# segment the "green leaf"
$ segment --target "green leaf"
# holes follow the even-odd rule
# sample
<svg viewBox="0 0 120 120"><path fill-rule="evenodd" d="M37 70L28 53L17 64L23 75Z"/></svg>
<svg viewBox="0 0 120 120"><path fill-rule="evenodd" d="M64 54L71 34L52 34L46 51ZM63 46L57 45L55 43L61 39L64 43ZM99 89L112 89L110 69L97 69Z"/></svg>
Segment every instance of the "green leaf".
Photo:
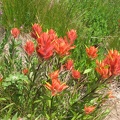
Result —
<svg viewBox="0 0 120 120"><path fill-rule="evenodd" d="M13 116L12 120L17 120L17 113Z"/></svg>
<svg viewBox="0 0 120 120"><path fill-rule="evenodd" d="M6 101L6 99L4 98L0 98L0 103L2 101Z"/></svg>
<svg viewBox="0 0 120 120"><path fill-rule="evenodd" d="M47 120L50 120L50 116L46 113Z"/></svg>
<svg viewBox="0 0 120 120"><path fill-rule="evenodd" d="M2 109L0 110L1 112L10 107L14 105L16 103L12 103L6 106Z"/></svg>
<svg viewBox="0 0 120 120"><path fill-rule="evenodd" d="M92 71L92 68L88 68L90 69L86 69L83 74L86 74Z"/></svg>

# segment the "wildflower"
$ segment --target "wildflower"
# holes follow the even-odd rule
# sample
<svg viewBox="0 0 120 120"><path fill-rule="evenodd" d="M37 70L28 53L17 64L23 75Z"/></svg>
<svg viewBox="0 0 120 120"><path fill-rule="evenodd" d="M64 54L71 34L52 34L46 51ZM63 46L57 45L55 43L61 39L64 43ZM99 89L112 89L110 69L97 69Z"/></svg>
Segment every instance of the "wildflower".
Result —
<svg viewBox="0 0 120 120"><path fill-rule="evenodd" d="M49 39L49 34L47 33L42 33L40 37L40 38L37 39L38 45L36 48L36 50L39 56L45 59L49 59L53 54L53 51L54 47L52 43L52 39Z"/></svg>
<svg viewBox="0 0 120 120"><path fill-rule="evenodd" d="M35 49L34 47L34 43L31 41L27 41L24 47L26 53L30 56L31 56Z"/></svg>
<svg viewBox="0 0 120 120"><path fill-rule="evenodd" d="M92 113L95 109L97 107L93 106L87 106L89 107L85 106L84 108L84 112L87 114L88 114Z"/></svg>
<svg viewBox="0 0 120 120"><path fill-rule="evenodd" d="M15 39L16 38L17 38L20 33L19 29L17 28L13 28L11 29L11 33Z"/></svg>
<svg viewBox="0 0 120 120"><path fill-rule="evenodd" d="M48 32L49 37L50 41L52 41L56 39L57 39L57 35L55 31L52 29L51 28Z"/></svg>
<svg viewBox="0 0 120 120"><path fill-rule="evenodd" d="M70 40L70 41L72 45L74 41L77 37L76 30L72 29L71 30L67 32L67 35Z"/></svg>
<svg viewBox="0 0 120 120"><path fill-rule="evenodd" d="M98 49L93 46L89 47L91 48L86 47L86 52L88 56L89 57L95 59L97 56Z"/></svg>
<svg viewBox="0 0 120 120"><path fill-rule="evenodd" d="M70 50L75 48L75 46L71 46L71 45L66 38L66 36L63 40L63 38L59 38L54 41L54 46L56 53L58 53L60 56L69 55L69 52Z"/></svg>
<svg viewBox="0 0 120 120"><path fill-rule="evenodd" d="M72 70L73 68L73 64L74 64L72 59L67 60L67 63L64 64L66 65L64 65L67 70Z"/></svg>
<svg viewBox="0 0 120 120"><path fill-rule="evenodd" d="M80 72L77 70L73 69L72 72L72 77L75 79L79 79L80 77Z"/></svg>
<svg viewBox="0 0 120 120"><path fill-rule="evenodd" d="M100 61L96 60L96 66L97 64L96 70L101 76L103 78L108 78L110 75L108 65L107 65L103 62L98 62Z"/></svg>
<svg viewBox="0 0 120 120"><path fill-rule="evenodd" d="M108 65L109 67L109 73L111 73L111 75L119 75L120 73L120 55L117 50L112 50L108 51L108 55L107 53L105 60L104 58L104 63Z"/></svg>
<svg viewBox="0 0 120 120"><path fill-rule="evenodd" d="M69 87L64 83L61 83L59 79L52 79L52 84L51 84L47 82L45 85L45 87L51 91L52 96L54 96L58 93L63 91L65 89Z"/></svg>
<svg viewBox="0 0 120 120"><path fill-rule="evenodd" d="M120 55L118 51L116 50L112 50L108 51L108 53L105 58L101 63L97 62L96 61L97 67L96 69L99 74L104 78L109 78L107 77L113 76L120 75Z"/></svg>
<svg viewBox="0 0 120 120"><path fill-rule="evenodd" d="M42 27L38 24L35 23L32 27L33 32L32 30L31 35L31 36L36 39L39 38L42 31Z"/></svg>
<svg viewBox="0 0 120 120"><path fill-rule="evenodd" d="M57 70L55 71L50 74L49 75L51 79L58 79L59 71L60 70Z"/></svg>
<svg viewBox="0 0 120 120"><path fill-rule="evenodd" d="M24 75L27 75L28 73L29 72L27 68L24 68L22 71Z"/></svg>

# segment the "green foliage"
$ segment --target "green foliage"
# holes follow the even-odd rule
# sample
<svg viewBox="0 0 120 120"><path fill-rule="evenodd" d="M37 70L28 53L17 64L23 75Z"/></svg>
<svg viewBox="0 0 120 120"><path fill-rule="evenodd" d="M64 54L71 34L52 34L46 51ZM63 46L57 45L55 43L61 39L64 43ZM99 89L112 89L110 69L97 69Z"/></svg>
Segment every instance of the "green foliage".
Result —
<svg viewBox="0 0 120 120"><path fill-rule="evenodd" d="M10 74L2 83L2 85L4 88L5 89L12 85L15 85L18 89L22 89L23 85L23 84L28 83L28 79L27 76L23 76L25 75L18 73L14 73L16 74ZM21 92L21 94L22 94L22 93Z"/></svg>
<svg viewBox="0 0 120 120"><path fill-rule="evenodd" d="M10 28L16 27L20 28L21 26L23 27L25 26L26 28L30 26L35 20L36 14L35 15L36 11L36 7L34 5L34 0L28 0L30 1L22 0L14 0L11 2L8 0L2 0L2 13L3 11L2 20L2 24L5 28L9 29Z"/></svg>

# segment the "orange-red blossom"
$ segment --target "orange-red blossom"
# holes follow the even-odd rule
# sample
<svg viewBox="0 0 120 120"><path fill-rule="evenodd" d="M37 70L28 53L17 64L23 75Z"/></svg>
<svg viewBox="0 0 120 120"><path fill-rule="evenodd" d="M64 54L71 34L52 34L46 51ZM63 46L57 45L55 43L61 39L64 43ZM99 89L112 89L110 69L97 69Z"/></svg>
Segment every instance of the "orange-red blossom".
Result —
<svg viewBox="0 0 120 120"><path fill-rule="evenodd" d="M28 73L29 72L27 68L24 68L22 71L24 75L27 75Z"/></svg>
<svg viewBox="0 0 120 120"><path fill-rule="evenodd" d="M94 47L96 46L91 46L89 47L90 48L86 47L86 52L89 58L95 59L97 56L98 49L96 48Z"/></svg>
<svg viewBox="0 0 120 120"><path fill-rule="evenodd" d="M87 114L88 114L92 113L95 109L97 107L93 106L87 106L89 107L85 106L84 108L84 112Z"/></svg>
<svg viewBox="0 0 120 120"><path fill-rule="evenodd" d="M65 89L69 87L64 83L60 82L59 78L58 80L59 70L56 71L50 74L50 78L52 79L52 83L51 84L47 82L45 85L45 87L49 89L51 92L52 96L58 95L56 94L60 92L61 92Z"/></svg>
<svg viewBox="0 0 120 120"><path fill-rule="evenodd" d="M79 79L81 76L79 71L74 69L72 69L72 77L75 79Z"/></svg>
<svg viewBox="0 0 120 120"><path fill-rule="evenodd" d="M72 29L71 30L67 32L67 36L69 39L71 43L72 45L74 41L77 37L77 35L76 30Z"/></svg>
<svg viewBox="0 0 120 120"><path fill-rule="evenodd" d="M68 59L64 66L66 66L64 67L68 70L72 70L74 66L73 60L72 59Z"/></svg>
<svg viewBox="0 0 120 120"><path fill-rule="evenodd" d="M12 36L15 38L17 38L20 33L20 30L17 28L12 28L11 31Z"/></svg>
<svg viewBox="0 0 120 120"><path fill-rule="evenodd" d="M27 41L25 44L24 49L26 53L30 56L31 56L35 49L34 47L34 43L31 41Z"/></svg>
<svg viewBox="0 0 120 120"><path fill-rule="evenodd" d="M57 36L54 30L52 29L51 29L47 32L40 33L42 34L38 37L40 38L37 38L37 44L38 44L36 48L36 50L39 56L45 59L49 59L53 54L54 50L54 46L53 42L55 38L56 40Z"/></svg>
<svg viewBox="0 0 120 120"><path fill-rule="evenodd" d="M42 28L39 24L35 23L32 27L32 29L31 36L36 39L40 37L42 30Z"/></svg>
<svg viewBox="0 0 120 120"><path fill-rule="evenodd" d="M75 48L75 46L71 46L73 45L69 42L68 41L66 37L62 38L59 38L55 40L54 41L54 46L55 52L59 54L61 56L69 55L71 53L69 52L70 50Z"/></svg>
<svg viewBox="0 0 120 120"><path fill-rule="evenodd" d="M69 87L64 83L61 83L59 79L53 79L52 82L52 84L51 84L47 82L45 86L46 87L51 91L52 95L53 96L54 96L58 93L63 91L65 89Z"/></svg>
<svg viewBox="0 0 120 120"><path fill-rule="evenodd" d="M108 53L103 61L101 62L96 61L97 67L96 66L96 70L103 78L107 78L111 76L119 75L120 73L120 55L117 50L112 50L108 51Z"/></svg>

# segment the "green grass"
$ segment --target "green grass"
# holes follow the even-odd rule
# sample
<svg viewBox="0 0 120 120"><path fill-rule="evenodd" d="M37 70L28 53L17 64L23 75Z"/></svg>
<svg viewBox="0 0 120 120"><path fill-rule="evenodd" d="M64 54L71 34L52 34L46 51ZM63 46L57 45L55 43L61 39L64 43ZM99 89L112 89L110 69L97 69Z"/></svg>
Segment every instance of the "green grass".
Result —
<svg viewBox="0 0 120 120"><path fill-rule="evenodd" d="M7 29L14 27L16 27L20 28L21 26L25 27L29 27L35 20L35 17L36 9L34 5L34 0L12 0L12 2L9 0L2 0L2 9L3 13L2 18L2 25Z"/></svg>

